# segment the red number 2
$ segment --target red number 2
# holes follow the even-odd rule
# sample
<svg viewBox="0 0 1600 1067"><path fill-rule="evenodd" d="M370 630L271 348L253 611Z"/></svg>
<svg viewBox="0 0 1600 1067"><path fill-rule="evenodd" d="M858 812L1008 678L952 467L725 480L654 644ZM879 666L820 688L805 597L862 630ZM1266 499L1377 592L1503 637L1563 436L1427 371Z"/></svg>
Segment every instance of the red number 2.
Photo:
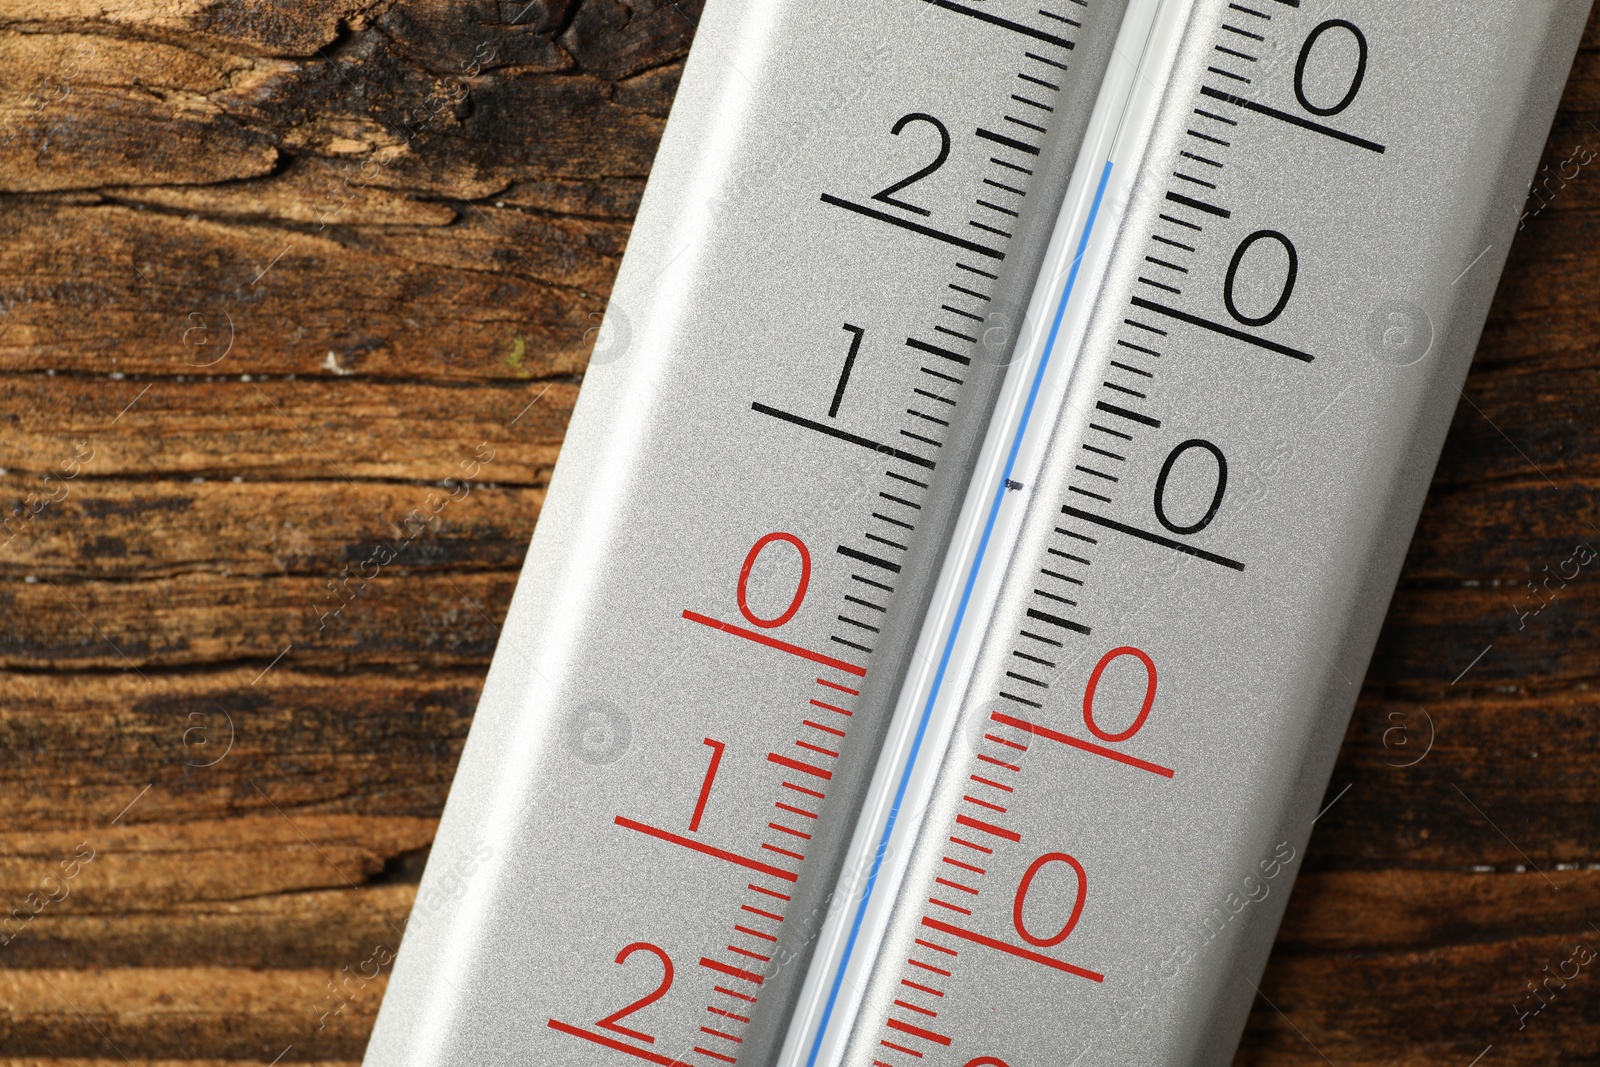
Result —
<svg viewBox="0 0 1600 1067"><path fill-rule="evenodd" d="M641 951L651 953L659 958L664 968L663 978L659 986L652 992L597 1022L596 1026L649 1043L656 1041L653 1036L619 1025L618 1021L648 1006L665 996L673 983L674 969L668 954L658 946L643 941L624 946L617 956L615 962L620 965L633 954Z"/></svg>

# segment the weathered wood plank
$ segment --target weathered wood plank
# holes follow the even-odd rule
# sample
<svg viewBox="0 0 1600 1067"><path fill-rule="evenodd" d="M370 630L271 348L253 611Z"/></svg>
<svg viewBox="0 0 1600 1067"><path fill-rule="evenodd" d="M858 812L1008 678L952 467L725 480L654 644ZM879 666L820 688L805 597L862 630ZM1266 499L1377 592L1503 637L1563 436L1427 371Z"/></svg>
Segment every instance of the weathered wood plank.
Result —
<svg viewBox="0 0 1600 1067"><path fill-rule="evenodd" d="M1547 878L1535 871L1496 873L1429 868L1328 871L1310 870L1298 878L1277 942L1280 955L1334 955L1412 952L1453 945L1562 935L1581 930L1600 910L1600 865L1589 864L1582 870L1550 870Z"/></svg>
<svg viewBox="0 0 1600 1067"><path fill-rule="evenodd" d="M395 573L519 568L544 499L544 489L476 483L435 515L428 504L440 486L365 482L129 481L87 478L67 485L66 496L0 530L0 575L15 581L28 575L60 578L151 579L203 571L227 576L306 574L336 578L346 566L368 559L380 542L395 546ZM47 488L39 478L0 477L0 501L58 496L58 480ZM479 476L494 477L492 463ZM459 496L462 489L452 486L445 494Z"/></svg>
<svg viewBox="0 0 1600 1067"><path fill-rule="evenodd" d="M434 481L465 478L517 485L546 485L578 389L565 381L450 386L286 379L134 382L41 376L0 376L0 401L15 467L40 477L52 471L99 478L159 476L277 478L352 481L359 478Z"/></svg>
<svg viewBox="0 0 1600 1067"><path fill-rule="evenodd" d="M444 210L367 188L347 195L343 183L318 196L331 174L292 170L263 189L214 197L210 211L244 216L218 221L193 214L199 195L150 191L115 202L32 204L0 215L0 310L5 311L0 356L10 371L171 376L252 375L340 378L510 380L576 373L581 370L626 233L623 223L572 220L486 204L466 204L445 240L428 239ZM400 233L320 231L309 222L343 211L360 220L409 212L409 224L374 227ZM271 213L311 215L304 230L272 226ZM166 211L134 210L164 197Z"/></svg>
<svg viewBox="0 0 1600 1067"><path fill-rule="evenodd" d="M399 669L319 675L300 671L293 650L279 661L205 672L0 673L0 778L0 813L9 834L48 831L60 825L103 826L148 784L152 788L126 818L177 823L275 813L267 797L288 812L433 818L440 812L482 683L482 671ZM13 846L0 834L0 854ZM386 863L395 853L379 849Z"/></svg>
<svg viewBox="0 0 1600 1067"><path fill-rule="evenodd" d="M22 507L0 534L0 817L0 899L22 900L82 842L96 849L66 898L40 911L0 957L0 1067L188 1066L357 1061L383 981L347 978L396 936L437 819L698 13L693 0L555 0L443 3L19 0L0 11L0 502ZM1600 187L1587 169L1520 233L1329 793L1300 880L1237 1063L1466 1066L1491 1042L1493 1063L1594 1063L1600 1032L1588 969L1520 1031L1512 1003L1598 921L1594 566L1569 563L1600 531L1596 426ZM1600 20L1591 22L1545 157L1557 167L1578 143L1600 148ZM326 584L397 536L416 507L428 526L323 629ZM497 450L466 496L431 512L430 498L482 441Z"/></svg>
<svg viewBox="0 0 1600 1067"><path fill-rule="evenodd" d="M289 1048L294 1060L357 1059L361 1054L387 979L354 978L341 968L288 970L199 967L191 968L63 969L0 969L0 1024L9 1054L51 1057L154 1057L187 1050L206 1058L269 1061Z"/></svg>
<svg viewBox="0 0 1600 1067"><path fill-rule="evenodd" d="M1279 954L1265 977L1237 1064L1362 1063L1466 1065L1493 1044L1493 1063L1534 1064L1583 1064L1595 1062L1594 1034L1600 1026L1600 997L1594 996L1594 963L1565 969L1579 975L1536 1017L1520 1022L1513 1006L1537 1004L1527 986L1570 959L1575 945L1600 943L1596 933L1582 922L1564 933L1406 953L1301 957Z"/></svg>
<svg viewBox="0 0 1600 1067"><path fill-rule="evenodd" d="M63 585L47 581L0 587L0 606L14 621L0 636L0 666L114 669L208 665L250 660L266 663L292 645L296 664L335 667L358 663L426 666L485 665L491 657L515 582L516 573L392 576L362 560L330 590L329 579L299 578L269 579L225 578L195 573L160 583L86 582Z"/></svg>
<svg viewBox="0 0 1600 1067"><path fill-rule="evenodd" d="M134 907L41 913L2 953L6 966L13 968L45 968L92 963L102 968L200 966L288 969L321 966L337 968L366 959L379 945L397 948L415 897L415 885L364 886L361 890L298 891L230 901L175 902L155 891Z"/></svg>

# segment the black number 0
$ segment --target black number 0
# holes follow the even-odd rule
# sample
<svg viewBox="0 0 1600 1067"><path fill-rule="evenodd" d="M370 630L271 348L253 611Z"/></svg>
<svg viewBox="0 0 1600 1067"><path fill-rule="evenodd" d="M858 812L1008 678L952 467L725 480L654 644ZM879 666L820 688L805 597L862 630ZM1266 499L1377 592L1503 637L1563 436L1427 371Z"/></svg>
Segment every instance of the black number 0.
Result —
<svg viewBox="0 0 1600 1067"><path fill-rule="evenodd" d="M1180 444L1171 452L1162 467L1155 487L1154 507L1157 520L1168 530L1179 535L1190 535L1205 529L1214 519L1223 500L1227 484L1227 462L1223 453L1214 443L1201 439L1191 439ZM1190 449L1201 449L1210 453L1217 463L1217 481L1213 497L1208 509L1200 520L1190 525L1181 526L1171 521L1164 508L1164 496L1168 480L1177 461Z"/></svg>
<svg viewBox="0 0 1600 1067"><path fill-rule="evenodd" d="M1335 115L1343 111L1353 102L1360 90L1366 71L1368 59L1368 43L1361 30L1351 22L1341 19L1334 19L1323 22L1313 29L1303 44L1295 70L1294 87L1297 100L1307 112L1324 117ZM1315 46L1323 34L1334 29L1343 29L1353 36L1358 48L1357 66L1351 82L1343 98L1330 107L1320 107L1312 103L1306 95L1304 81L1306 66Z"/></svg>
<svg viewBox="0 0 1600 1067"><path fill-rule="evenodd" d="M1252 327L1270 324L1280 316L1292 296L1298 273L1298 256L1294 245L1283 233L1271 230L1259 230L1244 239L1235 251L1226 274L1223 294L1226 307L1232 317L1241 323ZM1278 242L1287 254L1288 260L1287 276L1277 302L1265 315L1257 317L1246 316L1237 308L1234 292L1236 277L1245 255L1260 240L1272 240Z"/></svg>

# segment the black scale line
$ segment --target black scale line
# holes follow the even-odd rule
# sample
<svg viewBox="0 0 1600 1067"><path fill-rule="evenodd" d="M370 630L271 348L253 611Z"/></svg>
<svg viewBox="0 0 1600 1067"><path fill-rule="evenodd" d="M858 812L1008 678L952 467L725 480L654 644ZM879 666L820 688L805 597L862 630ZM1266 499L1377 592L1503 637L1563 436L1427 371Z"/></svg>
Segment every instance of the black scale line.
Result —
<svg viewBox="0 0 1600 1067"><path fill-rule="evenodd" d="M936 7L972 18L1038 40L1070 50L1076 47L1072 41L1032 27L1000 17L989 12L947 0L923 0Z"/></svg>
<svg viewBox="0 0 1600 1067"><path fill-rule="evenodd" d="M1027 617L1042 622L1088 636L1092 633L1091 627L1031 608L1027 612Z"/></svg>
<svg viewBox="0 0 1600 1067"><path fill-rule="evenodd" d="M979 138L1034 156L1040 155L1041 149L1035 146L1019 140L981 128L975 131Z"/></svg>
<svg viewBox="0 0 1600 1067"><path fill-rule="evenodd" d="M996 260L1003 260L1006 256L999 250L832 195L824 193L820 196L823 202L954 246ZM812 420L757 403L752 403L754 411L884 454L931 469L935 466L932 461ZM925 0L938 7L960 14L1070 50L1074 47L1071 41L999 17L987 12L945 0ZM889 560L840 544L836 549L841 556L896 574L900 573L901 566ZM970 365L971 359L951 350L912 338L907 338L906 343L909 348L963 365ZM1038 156L1041 150L1024 142L980 129L977 134L982 138L1029 155ZM1090 632L1088 627L1041 613L1039 617L1085 634ZM864 646L835 635L829 639L838 644L871 655L871 650ZM878 629L840 614L839 620L873 632ZM1033 702L1004 693L1007 698L1034 708L1041 706ZM1030 57L1060 68L1065 66L1028 53ZM1008 234L974 223L980 229L990 230L1000 236L1010 238ZM1025 191L1000 186L1025 198ZM963 265L964 269L990 277L994 276ZM1073 20L1061 19L1068 24L1078 26ZM1044 105L1035 105L1047 111L1053 110ZM882 540L868 535L870 540ZM1004 211L1014 216L1016 212Z"/></svg>
<svg viewBox="0 0 1600 1067"><path fill-rule="evenodd" d="M1245 109L1334 139L1379 154L1387 152L1384 145L1284 111L1208 86L1201 86L1202 95L1223 101Z"/></svg>
<svg viewBox="0 0 1600 1067"><path fill-rule="evenodd" d="M1310 354L1283 344L1207 319L1136 296L1130 300L1134 306L1255 346L1308 363L1313 362L1315 357Z"/></svg>
<svg viewBox="0 0 1600 1067"><path fill-rule="evenodd" d="M1243 572L1245 566L1238 561L1185 544L1176 540L1142 530L1069 506L1064 506L1061 511L1068 515L1187 555ZM1149 310L1218 332L1224 332L1231 336L1237 335L1235 339L1244 340L1276 350L1283 350L1287 347L1242 333L1212 322L1139 298L1133 298L1134 305ZM1167 200L1214 216L1226 219L1231 217L1231 211L1198 199L1169 191L1166 195ZM1097 403L1097 409L1153 427L1160 427L1160 421L1153 418L1103 401ZM1026 613L1029 618L1087 634L1090 628L1033 608ZM1154 356L1160 356L1154 350L1119 339L1119 345L1127 348ZM1098 543L1093 539L1069 530L1057 528L1058 533L1094 544ZM1161 243L1191 251L1196 249L1152 234ZM1186 269L1176 264L1156 259L1150 258L1151 262L1187 273ZM1098 494L1094 494L1072 485L1071 490L1080 494L1103 500L1107 499ZM1228 143L1217 138L1196 134L1196 136L1224 147L1228 147ZM1225 166L1223 163L1195 156L1191 156L1221 169ZM1164 333L1146 325L1128 320L1128 324L1159 333ZM1283 353L1309 360L1310 356L1290 349ZM1239 102L1230 94L1223 94L1211 93L1231 102ZM1298 0L1278 0L1292 6L1298 6ZM1019 700L1014 695L1002 693L1004 699ZM1190 178L1189 180L1214 188L1216 186ZM1081 586L1083 581L1076 579L1066 579ZM1051 600L1062 600L1067 603L1074 603L1058 597L1050 596ZM1034 659L1014 650L1015 654L1027 659ZM1037 640L1044 640L1036 635L1024 634ZM1200 229L1189 223L1180 223L1194 229ZM1098 474L1080 466L1078 470ZM1137 372L1153 377L1147 372ZM1055 574L1045 569L1045 574ZM1021 675L1010 674L1016 679ZM1103 453L1121 459L1111 453ZM1110 478L1111 476L1101 474L1102 477ZM1056 577L1067 578L1064 574ZM1189 177L1180 173L1179 177ZM1104 450L1090 449L1097 452ZM1181 221L1173 219L1173 223Z"/></svg>
<svg viewBox="0 0 1600 1067"><path fill-rule="evenodd" d="M1187 544L1069 506L1061 508L1065 514L1148 542L1163 547L1235 570L1242 572L1246 569L1243 563L1221 555L1203 550Z"/></svg>
<svg viewBox="0 0 1600 1067"><path fill-rule="evenodd" d="M847 640L835 635L830 637L830 641L861 652L868 655L873 653L873 649L855 642Z"/></svg>
<svg viewBox="0 0 1600 1067"><path fill-rule="evenodd" d="M819 433L840 440L932 470L937 466L934 461L918 455L796 415L754 401L751 406L754 411Z"/></svg>
<svg viewBox="0 0 1600 1067"><path fill-rule="evenodd" d="M1103 401L1096 402L1096 409L1154 428L1160 428L1161 424L1160 420L1126 408Z"/></svg>
<svg viewBox="0 0 1600 1067"><path fill-rule="evenodd" d="M900 565L847 546L841 545L837 547L838 554L857 561L886 570L892 573L898 573L902 570Z"/></svg>
<svg viewBox="0 0 1600 1067"><path fill-rule="evenodd" d="M825 203L934 239L995 260L1005 260L1005 254L997 249L958 237L940 230L903 219L824 192L819 198Z"/></svg>
<svg viewBox="0 0 1600 1067"><path fill-rule="evenodd" d="M1224 219L1231 218L1231 211L1185 195L1170 191L1166 193L1166 200Z"/></svg>

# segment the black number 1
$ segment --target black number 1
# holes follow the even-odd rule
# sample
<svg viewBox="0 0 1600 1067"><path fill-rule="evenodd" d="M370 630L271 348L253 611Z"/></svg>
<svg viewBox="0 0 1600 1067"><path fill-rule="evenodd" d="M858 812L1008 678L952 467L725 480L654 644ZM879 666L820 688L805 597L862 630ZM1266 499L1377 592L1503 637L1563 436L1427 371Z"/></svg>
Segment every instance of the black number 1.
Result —
<svg viewBox="0 0 1600 1067"><path fill-rule="evenodd" d="M829 412L830 419L836 417L840 408L864 334L864 329L847 323L842 328L852 334L852 341L841 372Z"/></svg>

